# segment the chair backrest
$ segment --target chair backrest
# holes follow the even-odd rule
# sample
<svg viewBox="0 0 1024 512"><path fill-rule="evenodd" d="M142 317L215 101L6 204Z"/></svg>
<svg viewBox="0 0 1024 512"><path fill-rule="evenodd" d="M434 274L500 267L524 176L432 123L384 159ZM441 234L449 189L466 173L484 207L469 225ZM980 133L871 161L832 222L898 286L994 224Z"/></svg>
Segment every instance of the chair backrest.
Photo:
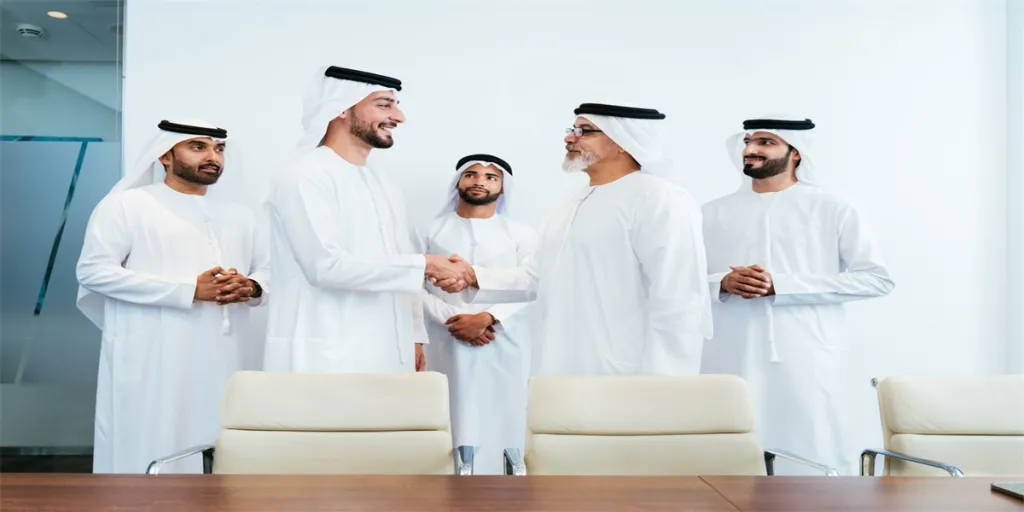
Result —
<svg viewBox="0 0 1024 512"><path fill-rule="evenodd" d="M1024 375L1006 375L1001 376L923 377L892 377L879 380L876 386L882 424L884 447L889 450L920 458L934 460L956 466L967 476L1024 476ZM887 458L885 474L899 476L948 475L943 470Z"/></svg>
<svg viewBox="0 0 1024 512"><path fill-rule="evenodd" d="M615 475L766 475L764 456L759 442L753 432L753 413L745 381L735 376L704 375L679 377L639 376L581 377L536 377L530 380L527 441L524 459L529 474Z"/></svg>
<svg viewBox="0 0 1024 512"><path fill-rule="evenodd" d="M347 474L453 474L454 469L447 384L445 375L432 372L397 374L317 374L240 372L231 376L221 414L222 430L216 444L213 473L305 474L324 473Z"/></svg>

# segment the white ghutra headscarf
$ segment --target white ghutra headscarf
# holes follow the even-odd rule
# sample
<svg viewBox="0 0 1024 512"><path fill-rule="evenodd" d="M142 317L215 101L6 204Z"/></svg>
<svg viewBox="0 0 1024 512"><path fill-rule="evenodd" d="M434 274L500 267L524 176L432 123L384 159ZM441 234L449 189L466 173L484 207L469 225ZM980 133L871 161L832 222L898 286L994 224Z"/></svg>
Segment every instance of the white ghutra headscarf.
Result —
<svg viewBox="0 0 1024 512"><path fill-rule="evenodd" d="M374 92L383 91L391 91L397 94L402 88L401 81L394 78L367 72L334 66L319 67L317 72L308 85L304 96L302 122L304 132L297 146L300 153L317 147L326 133L328 124L335 118Z"/></svg>
<svg viewBox="0 0 1024 512"><path fill-rule="evenodd" d="M613 141L633 157L641 166L641 172L649 173L675 184L681 184L681 173L672 157L665 151L662 138L663 121L667 116L655 109L597 103L583 103L573 111L578 116L587 119L599 128Z"/></svg>
<svg viewBox="0 0 1024 512"><path fill-rule="evenodd" d="M799 151L800 155L800 162L795 171L798 181L817 186L821 185L817 164L817 159L814 155L813 138L815 124L809 119L783 115L769 115L744 121L742 131L727 138L726 147L730 159L738 170L742 173L744 166L743 162L744 138L759 132L765 132L774 134ZM745 175L744 186L748 186L751 178Z"/></svg>
<svg viewBox="0 0 1024 512"><path fill-rule="evenodd" d="M514 183L511 166L504 160L493 155L480 153L466 156L459 160L456 166L456 171L449 185L446 203L436 216L441 216L456 211L459 201L458 184L464 172L474 165L493 166L502 172L503 191L497 200L496 214L509 214L509 199L511 191L514 187Z"/></svg>

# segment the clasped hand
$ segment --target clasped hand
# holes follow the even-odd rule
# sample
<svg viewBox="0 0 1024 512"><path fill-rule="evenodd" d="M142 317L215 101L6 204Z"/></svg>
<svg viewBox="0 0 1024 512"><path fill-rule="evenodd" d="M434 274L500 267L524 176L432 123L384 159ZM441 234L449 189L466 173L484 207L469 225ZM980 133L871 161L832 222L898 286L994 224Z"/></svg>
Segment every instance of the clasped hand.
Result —
<svg viewBox="0 0 1024 512"><path fill-rule="evenodd" d="M248 301L252 298L256 288L254 282L233 268L226 270L218 266L205 271L197 277L197 283L195 295L195 299L201 301L216 302L220 305Z"/></svg>
<svg viewBox="0 0 1024 512"><path fill-rule="evenodd" d="M774 295L775 291L771 274L760 265L744 266L730 266L732 272L725 276L721 283L721 288L727 292L748 299L756 298Z"/></svg>
<svg viewBox="0 0 1024 512"><path fill-rule="evenodd" d="M437 255L427 255L426 275L431 283L449 293L459 293L468 287L476 284L476 277L472 267L464 260L456 254L447 258Z"/></svg>
<svg viewBox="0 0 1024 512"><path fill-rule="evenodd" d="M494 317L485 311L477 314L458 314L448 319L444 324L449 326L449 332L452 336L461 341L476 346L485 346L495 339L494 331L492 327L494 323Z"/></svg>

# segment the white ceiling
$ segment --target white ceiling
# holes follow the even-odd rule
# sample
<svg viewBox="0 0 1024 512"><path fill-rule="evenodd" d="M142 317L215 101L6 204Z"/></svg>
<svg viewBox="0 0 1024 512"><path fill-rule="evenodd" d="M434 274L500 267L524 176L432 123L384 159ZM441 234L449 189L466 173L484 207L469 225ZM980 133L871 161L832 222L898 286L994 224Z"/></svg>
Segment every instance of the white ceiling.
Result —
<svg viewBox="0 0 1024 512"><path fill-rule="evenodd" d="M113 62L118 59L119 37L111 28L123 20L124 0L0 0L0 58L13 60L92 62ZM42 38L27 38L16 32L19 23L28 23L42 28L46 32ZM61 11L68 15L68 19L55 19L47 15L47 11Z"/></svg>

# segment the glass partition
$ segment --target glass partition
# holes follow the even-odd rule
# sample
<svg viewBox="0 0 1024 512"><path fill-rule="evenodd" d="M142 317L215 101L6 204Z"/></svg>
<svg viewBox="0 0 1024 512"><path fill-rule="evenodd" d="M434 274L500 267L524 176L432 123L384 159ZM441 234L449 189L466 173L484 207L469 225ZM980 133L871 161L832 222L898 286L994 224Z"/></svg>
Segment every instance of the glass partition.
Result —
<svg viewBox="0 0 1024 512"><path fill-rule="evenodd" d="M101 332L77 310L75 265L81 249L85 226L91 211L121 174L121 70L123 0L95 2L49 2L5 0L0 8L4 30L0 36L0 175L0 410L0 471L90 471L97 367Z"/></svg>

